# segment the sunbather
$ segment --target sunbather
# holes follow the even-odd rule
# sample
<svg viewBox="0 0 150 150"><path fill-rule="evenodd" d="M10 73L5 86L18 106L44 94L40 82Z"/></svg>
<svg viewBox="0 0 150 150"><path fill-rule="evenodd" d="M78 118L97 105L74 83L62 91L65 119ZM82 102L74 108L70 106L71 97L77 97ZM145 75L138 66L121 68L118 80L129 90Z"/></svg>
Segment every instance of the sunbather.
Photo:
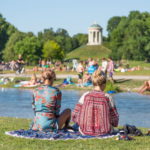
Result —
<svg viewBox="0 0 150 150"><path fill-rule="evenodd" d="M146 92L144 91L150 90L150 80L146 81L145 81L143 85L141 87L138 92L141 93Z"/></svg>

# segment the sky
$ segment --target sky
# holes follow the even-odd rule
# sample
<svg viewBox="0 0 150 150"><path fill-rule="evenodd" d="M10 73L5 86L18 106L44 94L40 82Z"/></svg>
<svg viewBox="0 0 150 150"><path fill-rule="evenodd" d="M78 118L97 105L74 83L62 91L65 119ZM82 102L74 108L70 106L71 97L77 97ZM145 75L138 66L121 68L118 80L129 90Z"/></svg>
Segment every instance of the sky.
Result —
<svg viewBox="0 0 150 150"><path fill-rule="evenodd" d="M12 24L16 27L21 31L26 32L33 32L35 35L39 32L52 27L55 31L59 28L63 28L67 30L70 36L72 36L78 33L88 33L88 27L94 23L98 23L103 29L103 35L107 37L107 24L109 19L114 16L127 16L130 11L137 10L141 12L146 12L144 11L150 12L150 0L0 0L0 12L6 20Z"/></svg>

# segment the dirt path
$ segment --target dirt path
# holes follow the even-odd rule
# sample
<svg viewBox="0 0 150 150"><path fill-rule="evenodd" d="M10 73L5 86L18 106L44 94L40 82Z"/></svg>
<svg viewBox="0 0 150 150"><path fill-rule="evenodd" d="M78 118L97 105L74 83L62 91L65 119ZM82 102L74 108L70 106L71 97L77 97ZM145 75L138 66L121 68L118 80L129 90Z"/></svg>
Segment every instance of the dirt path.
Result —
<svg viewBox="0 0 150 150"><path fill-rule="evenodd" d="M127 76L123 75L116 75L115 74L114 79L127 79L142 80L150 80L150 76L145 76L143 75L144 76L139 75L141 76L137 75L125 75ZM31 77L31 75L27 74L0 74L0 77ZM69 76L73 78L77 78L79 76L75 75L71 75L63 74L59 74L58 73L57 78L67 78L65 77ZM37 76L39 76L38 74Z"/></svg>

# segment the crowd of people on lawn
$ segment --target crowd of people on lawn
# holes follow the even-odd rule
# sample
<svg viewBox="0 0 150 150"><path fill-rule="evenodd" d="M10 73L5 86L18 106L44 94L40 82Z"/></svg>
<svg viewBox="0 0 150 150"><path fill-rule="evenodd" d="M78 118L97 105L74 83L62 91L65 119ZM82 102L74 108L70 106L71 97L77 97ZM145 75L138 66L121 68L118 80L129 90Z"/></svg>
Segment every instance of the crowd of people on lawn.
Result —
<svg viewBox="0 0 150 150"><path fill-rule="evenodd" d="M18 55L18 59L17 60L13 60L9 62L2 62L4 61L0 62L0 70L2 71L9 70L16 71L16 74L20 74L24 72L25 72L25 67L24 69L25 62L22 57L22 55Z"/></svg>
<svg viewBox="0 0 150 150"><path fill-rule="evenodd" d="M101 67L95 59L89 58L87 62L80 61L78 64L77 60L74 60L72 69L77 71L78 75L78 85L82 87L83 86L87 86L92 85L93 89L90 91L84 93L80 98L72 113L70 108L66 109L60 113L61 105L62 94L58 87L52 85L55 79L56 80L55 68L49 68L49 65L45 64L45 61L41 61L40 65L43 69L40 79L39 81L34 73L30 80L26 85L40 85L33 91L33 98L32 107L34 111L34 118L31 127L32 130L47 131L54 131L64 129L68 129L76 131L78 130L82 135L86 135L97 136L101 135L110 134L114 132L114 127L118 126L119 119L119 115L116 108L115 103L111 96L104 92L107 80L110 79L113 81L113 75L115 67L112 58L102 58ZM146 81L142 87L140 88L139 92L142 93L146 90L150 90L150 81ZM20 55L17 61L20 66L25 63ZM73 127L69 125L71 119L74 123ZM56 67L60 67L60 62L56 63Z"/></svg>

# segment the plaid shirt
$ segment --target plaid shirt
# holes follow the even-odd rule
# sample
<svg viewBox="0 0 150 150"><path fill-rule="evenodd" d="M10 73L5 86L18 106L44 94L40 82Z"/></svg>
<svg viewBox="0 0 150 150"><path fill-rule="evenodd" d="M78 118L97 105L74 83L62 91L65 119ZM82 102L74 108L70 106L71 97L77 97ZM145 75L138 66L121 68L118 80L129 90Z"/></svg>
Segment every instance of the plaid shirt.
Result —
<svg viewBox="0 0 150 150"><path fill-rule="evenodd" d="M86 135L92 135L94 136L99 135L103 135L111 132L112 128L112 127L116 127L118 126L119 116L113 100L110 96L111 95L106 94L103 92L95 91L91 91L93 92L88 92L83 95L80 99L78 104L76 106L72 114L72 120L79 125L80 129L81 132Z"/></svg>

